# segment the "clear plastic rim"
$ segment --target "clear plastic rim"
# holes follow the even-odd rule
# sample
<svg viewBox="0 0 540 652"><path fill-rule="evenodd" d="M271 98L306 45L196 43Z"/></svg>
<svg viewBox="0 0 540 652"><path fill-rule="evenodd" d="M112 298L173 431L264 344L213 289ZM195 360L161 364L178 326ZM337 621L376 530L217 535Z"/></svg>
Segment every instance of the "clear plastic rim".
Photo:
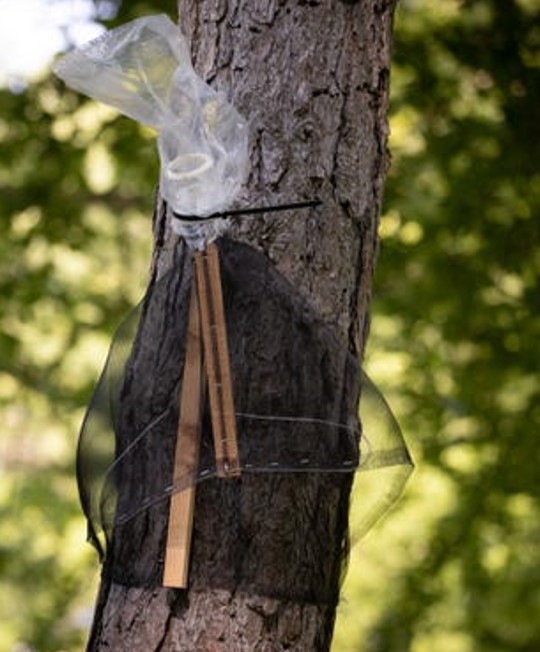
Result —
<svg viewBox="0 0 540 652"><path fill-rule="evenodd" d="M213 165L211 157L205 154L195 152L178 156L169 163L165 169L167 177L172 180L182 182L186 182L194 179L210 169Z"/></svg>

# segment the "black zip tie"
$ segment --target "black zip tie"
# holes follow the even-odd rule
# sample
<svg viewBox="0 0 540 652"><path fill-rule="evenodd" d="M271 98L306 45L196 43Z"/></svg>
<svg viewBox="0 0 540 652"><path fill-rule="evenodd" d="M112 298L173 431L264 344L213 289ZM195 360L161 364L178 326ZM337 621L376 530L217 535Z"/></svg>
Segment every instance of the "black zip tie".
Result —
<svg viewBox="0 0 540 652"><path fill-rule="evenodd" d="M236 209L215 213L206 217L200 217L192 215L182 215L173 211L173 217L181 221L190 222L198 222L207 221L220 218L224 218L238 216L248 216L257 215L265 213L277 212L314 207L322 204L322 200L318 199L301 202L263 207Z"/></svg>

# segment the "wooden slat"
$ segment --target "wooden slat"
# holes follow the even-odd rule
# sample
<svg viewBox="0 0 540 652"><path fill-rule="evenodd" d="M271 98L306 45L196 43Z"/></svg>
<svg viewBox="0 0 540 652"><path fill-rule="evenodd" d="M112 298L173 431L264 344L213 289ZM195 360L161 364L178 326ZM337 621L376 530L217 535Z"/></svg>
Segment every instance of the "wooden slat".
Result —
<svg viewBox="0 0 540 652"><path fill-rule="evenodd" d="M173 483L175 487L187 485L171 495L163 581L165 587L187 588L194 512L196 474L199 462L202 395L204 390L203 379L203 357L197 291L194 281L191 294L186 342L186 348L175 455Z"/></svg>
<svg viewBox="0 0 540 652"><path fill-rule="evenodd" d="M228 343L220 271L218 250L216 244L211 244L208 248L207 263L210 281L210 288L215 318L215 329L214 334L216 339L221 392L222 396L221 403L225 447L228 466L228 475L239 475L240 471L236 424Z"/></svg>
<svg viewBox="0 0 540 652"><path fill-rule="evenodd" d="M204 343L204 357L208 383L217 472L219 477L234 477L239 475L240 469L229 356L219 263L218 251L215 244L210 244L204 252L196 252L195 262L200 308L201 326Z"/></svg>

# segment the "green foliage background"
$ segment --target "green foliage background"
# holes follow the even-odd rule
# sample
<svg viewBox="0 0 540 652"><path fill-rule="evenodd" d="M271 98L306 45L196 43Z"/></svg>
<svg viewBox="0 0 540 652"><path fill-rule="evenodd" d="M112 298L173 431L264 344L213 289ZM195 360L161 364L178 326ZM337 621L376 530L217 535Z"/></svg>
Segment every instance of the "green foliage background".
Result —
<svg viewBox="0 0 540 652"><path fill-rule="evenodd" d="M402 500L381 524L353 548L333 648L334 652L534 652L540 649L540 524L537 451L540 398L538 373L540 238L540 131L537 127L540 89L540 0L402 0L397 16L392 76L391 144L393 156L380 232L382 241L375 284L373 325L367 367L388 395L406 433L418 467ZM73 463L78 427L116 324L143 292L150 255L152 197L158 169L153 135L108 109L67 91L59 81L47 76L18 94L0 90L0 294L0 652L81 650L100 571L91 549L83 544L85 532L76 497ZM175 2L124 3L115 22L160 10L175 15Z"/></svg>

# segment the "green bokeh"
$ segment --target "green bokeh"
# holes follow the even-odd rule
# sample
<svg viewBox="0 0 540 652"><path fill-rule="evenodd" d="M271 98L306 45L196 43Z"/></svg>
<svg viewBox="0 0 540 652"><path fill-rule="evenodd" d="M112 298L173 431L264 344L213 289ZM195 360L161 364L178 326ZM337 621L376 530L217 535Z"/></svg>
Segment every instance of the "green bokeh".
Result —
<svg viewBox="0 0 540 652"><path fill-rule="evenodd" d="M391 147L393 156L381 226L382 243L376 275L373 325L368 355L368 369L388 392L412 447L418 468L405 497L392 515L358 547L348 582L335 651L428 652L532 652L540 648L540 576L538 484L538 445L540 414L539 344L540 194L538 109L540 97L540 1L402 1L397 16L392 75Z"/></svg>

